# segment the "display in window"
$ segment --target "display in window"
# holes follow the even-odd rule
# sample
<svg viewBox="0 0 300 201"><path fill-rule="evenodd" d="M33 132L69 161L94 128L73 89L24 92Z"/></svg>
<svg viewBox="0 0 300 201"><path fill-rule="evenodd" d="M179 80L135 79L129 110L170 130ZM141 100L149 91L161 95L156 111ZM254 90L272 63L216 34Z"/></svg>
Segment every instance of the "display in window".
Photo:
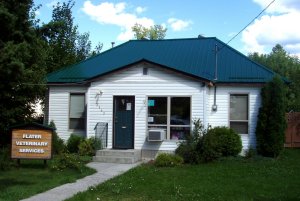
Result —
<svg viewBox="0 0 300 201"><path fill-rule="evenodd" d="M190 128L188 127L171 127L170 130L170 139L173 140L184 140L186 139L189 134L190 136Z"/></svg>

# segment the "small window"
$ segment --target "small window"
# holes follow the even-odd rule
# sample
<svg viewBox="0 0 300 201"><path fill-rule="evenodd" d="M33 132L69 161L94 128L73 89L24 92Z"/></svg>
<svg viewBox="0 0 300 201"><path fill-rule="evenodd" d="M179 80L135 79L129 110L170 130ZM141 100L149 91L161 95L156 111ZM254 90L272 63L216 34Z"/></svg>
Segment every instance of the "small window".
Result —
<svg viewBox="0 0 300 201"><path fill-rule="evenodd" d="M248 117L248 95L242 94L231 94L230 97L230 127L238 133L241 134L248 134L248 122L249 124Z"/></svg>
<svg viewBox="0 0 300 201"><path fill-rule="evenodd" d="M85 128L85 118L86 120L85 113L85 94L70 94L70 98L69 117L69 129L78 130L84 130Z"/></svg>
<svg viewBox="0 0 300 201"><path fill-rule="evenodd" d="M148 75L148 68L143 68L143 75Z"/></svg>

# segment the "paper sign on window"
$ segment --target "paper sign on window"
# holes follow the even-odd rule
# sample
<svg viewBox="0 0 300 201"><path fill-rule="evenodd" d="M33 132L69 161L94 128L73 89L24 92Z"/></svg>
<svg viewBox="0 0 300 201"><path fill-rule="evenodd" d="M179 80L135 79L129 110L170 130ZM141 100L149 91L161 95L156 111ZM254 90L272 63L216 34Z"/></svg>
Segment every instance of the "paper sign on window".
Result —
<svg viewBox="0 0 300 201"><path fill-rule="evenodd" d="M149 123L153 123L154 121L154 117L148 117L148 121Z"/></svg>
<svg viewBox="0 0 300 201"><path fill-rule="evenodd" d="M126 110L129 111L131 110L131 103L127 103L126 106Z"/></svg>
<svg viewBox="0 0 300 201"><path fill-rule="evenodd" d="M148 100L148 107L152 107L155 106L155 100Z"/></svg>

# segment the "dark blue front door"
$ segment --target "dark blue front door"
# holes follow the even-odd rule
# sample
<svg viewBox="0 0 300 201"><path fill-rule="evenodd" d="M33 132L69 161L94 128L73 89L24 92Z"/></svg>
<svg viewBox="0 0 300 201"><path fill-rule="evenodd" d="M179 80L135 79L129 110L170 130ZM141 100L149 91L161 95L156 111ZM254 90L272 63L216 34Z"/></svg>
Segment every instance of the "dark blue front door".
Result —
<svg viewBox="0 0 300 201"><path fill-rule="evenodd" d="M134 96L114 96L114 148L125 149L130 149L134 148L133 143L134 145L134 104L135 100Z"/></svg>

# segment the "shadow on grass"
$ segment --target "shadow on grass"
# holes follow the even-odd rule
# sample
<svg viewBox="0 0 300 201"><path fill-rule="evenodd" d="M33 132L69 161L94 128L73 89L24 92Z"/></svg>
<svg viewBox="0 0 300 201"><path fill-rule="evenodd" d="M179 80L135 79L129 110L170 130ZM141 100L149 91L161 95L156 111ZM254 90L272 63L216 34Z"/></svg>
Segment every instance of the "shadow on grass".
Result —
<svg viewBox="0 0 300 201"><path fill-rule="evenodd" d="M10 187L13 186L22 185L20 186L25 185L29 185L33 184L33 182L21 180L10 178L8 179L0 179L0 188L1 190L5 190L5 189Z"/></svg>

